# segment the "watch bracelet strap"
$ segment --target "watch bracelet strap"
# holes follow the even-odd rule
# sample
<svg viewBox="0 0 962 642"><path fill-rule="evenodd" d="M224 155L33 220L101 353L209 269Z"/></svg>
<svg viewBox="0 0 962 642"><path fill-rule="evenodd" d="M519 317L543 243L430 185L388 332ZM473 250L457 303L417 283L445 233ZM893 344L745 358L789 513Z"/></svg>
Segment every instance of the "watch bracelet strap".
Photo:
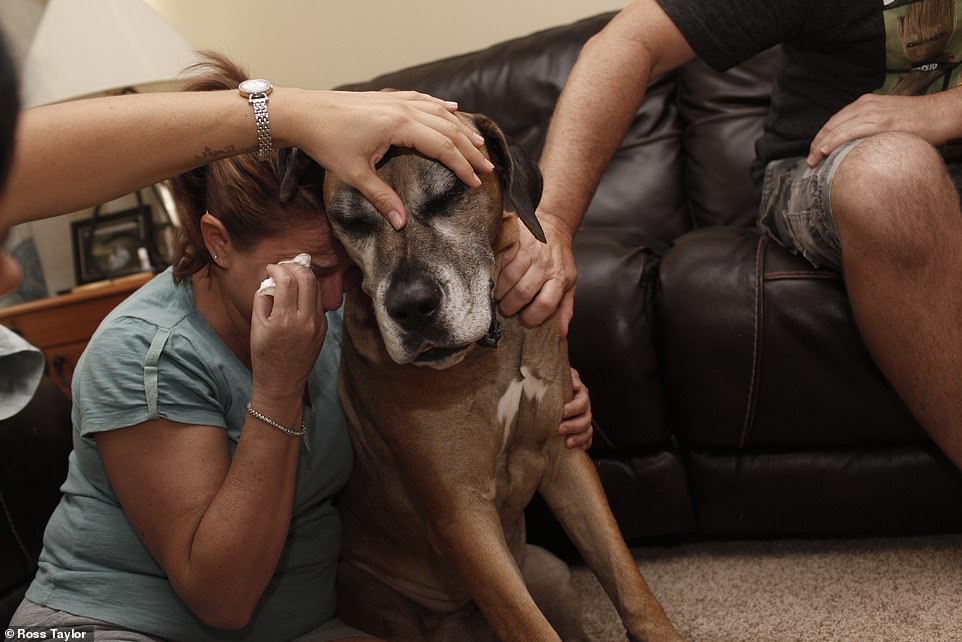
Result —
<svg viewBox="0 0 962 642"><path fill-rule="evenodd" d="M249 101L253 109L256 127L258 148L257 151L257 157L259 161L270 161L272 152L272 136L268 108L268 97L265 95L259 95L258 97L250 96Z"/></svg>

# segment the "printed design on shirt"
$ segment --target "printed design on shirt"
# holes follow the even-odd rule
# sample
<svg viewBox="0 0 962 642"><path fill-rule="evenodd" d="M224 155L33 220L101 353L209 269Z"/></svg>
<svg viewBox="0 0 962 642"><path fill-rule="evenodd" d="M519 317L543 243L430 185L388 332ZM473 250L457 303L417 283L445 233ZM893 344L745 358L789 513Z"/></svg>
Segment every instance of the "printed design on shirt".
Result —
<svg viewBox="0 0 962 642"><path fill-rule="evenodd" d="M962 16L962 0L883 0L883 10L886 38L886 76L884 85L875 93L898 95L919 95L941 91L959 85L962 72L962 31L959 27L959 21Z"/></svg>

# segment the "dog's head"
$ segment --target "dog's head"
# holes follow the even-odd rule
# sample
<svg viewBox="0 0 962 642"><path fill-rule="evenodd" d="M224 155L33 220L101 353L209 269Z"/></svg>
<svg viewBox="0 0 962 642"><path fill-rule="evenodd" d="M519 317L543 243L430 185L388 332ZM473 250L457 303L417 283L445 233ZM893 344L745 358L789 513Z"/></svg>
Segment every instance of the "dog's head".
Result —
<svg viewBox="0 0 962 642"><path fill-rule="evenodd" d="M359 192L329 173L324 179L324 204L336 235L363 273L362 289L371 298L384 345L393 361L444 368L459 363L474 345L487 337L497 323L492 291L496 277L495 249L505 211L515 213L540 241L546 239L534 213L541 194L541 174L532 160L520 147L509 142L499 128L485 116L458 113L462 120L485 138L485 150L496 170L482 179L482 187L471 189L443 164L407 149L392 149L378 165L378 175L400 195L407 212L407 224L397 232ZM288 194L312 174L317 178L317 168L304 154L288 153L282 191Z"/></svg>

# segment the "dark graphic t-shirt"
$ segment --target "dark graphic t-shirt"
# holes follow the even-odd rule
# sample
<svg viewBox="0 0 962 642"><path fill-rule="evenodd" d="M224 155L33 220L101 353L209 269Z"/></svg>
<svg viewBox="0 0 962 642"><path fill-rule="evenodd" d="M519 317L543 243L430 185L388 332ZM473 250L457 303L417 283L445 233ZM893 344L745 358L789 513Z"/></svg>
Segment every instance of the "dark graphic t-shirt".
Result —
<svg viewBox="0 0 962 642"><path fill-rule="evenodd" d="M772 106L763 136L757 144L758 159L753 171L757 179L767 162L774 159L807 155L812 138L832 115L864 94L874 92L890 94L917 95L958 86L960 71L958 64L962 50L962 0L658 0L699 56L718 71L726 69L776 44L782 45L783 63L775 79Z"/></svg>

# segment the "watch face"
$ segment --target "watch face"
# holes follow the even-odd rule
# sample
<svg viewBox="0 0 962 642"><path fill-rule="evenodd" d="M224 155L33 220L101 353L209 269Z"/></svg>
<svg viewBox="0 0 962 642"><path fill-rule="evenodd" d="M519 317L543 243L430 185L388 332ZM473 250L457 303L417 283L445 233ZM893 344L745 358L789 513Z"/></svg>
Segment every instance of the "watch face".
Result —
<svg viewBox="0 0 962 642"><path fill-rule="evenodd" d="M262 79L249 79L240 83L238 87L240 91L248 95L265 93L272 89L272 85L269 81Z"/></svg>

